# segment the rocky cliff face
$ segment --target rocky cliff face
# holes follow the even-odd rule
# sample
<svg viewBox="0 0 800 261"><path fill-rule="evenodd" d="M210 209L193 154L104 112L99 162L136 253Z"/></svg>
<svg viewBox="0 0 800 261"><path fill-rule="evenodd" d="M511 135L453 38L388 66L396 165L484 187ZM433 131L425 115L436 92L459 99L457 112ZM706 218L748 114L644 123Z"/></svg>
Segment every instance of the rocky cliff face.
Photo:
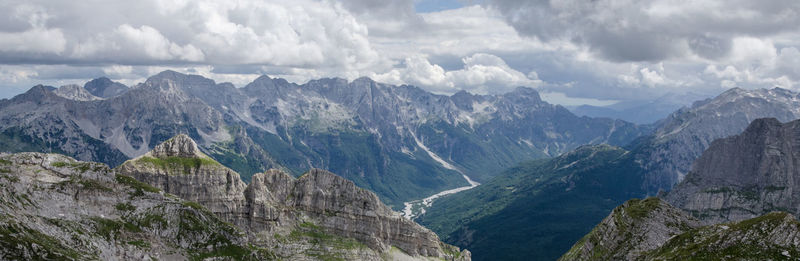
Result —
<svg viewBox="0 0 800 261"><path fill-rule="evenodd" d="M641 140L630 146L646 171L645 182L642 187L652 195L661 190L668 190L684 178L689 171L692 163L705 151L714 140L741 133L755 119L767 117L772 117L784 122L790 121L800 118L800 95L791 91L779 88L769 89L746 90L735 88L723 93L713 99L697 102L691 107L679 110L660 122L656 123L657 129L653 135Z"/></svg>
<svg viewBox="0 0 800 261"><path fill-rule="evenodd" d="M645 200L632 200L617 208L590 233L573 246L560 260L796 260L800 255L800 223L793 215L783 212L774 212L743 221L704 226L698 226L699 222L688 214L656 198L649 198Z"/></svg>
<svg viewBox="0 0 800 261"><path fill-rule="evenodd" d="M273 259L277 257L268 249L250 244L239 229L225 222L197 203L182 200L127 176L116 174L104 164L76 161L71 158L56 154L28 153L8 154L0 153L0 259L7 260L148 260L259 259Z"/></svg>
<svg viewBox="0 0 800 261"><path fill-rule="evenodd" d="M87 101L100 100L101 98L94 95L90 93L85 89L80 86L76 85L65 85L53 91L57 95L63 97L67 99L78 101Z"/></svg>
<svg viewBox="0 0 800 261"><path fill-rule="evenodd" d="M699 221L689 215L659 199L653 197L643 200L633 199L616 208L599 224L588 234L575 244L560 260L635 260L647 252L657 249L673 237L699 227Z"/></svg>
<svg viewBox="0 0 800 261"><path fill-rule="evenodd" d="M292 258L326 251L344 257L360 256L365 251L370 254L366 256L370 259L384 255L395 255L391 249L398 249L412 257L433 257L462 260L469 259L470 253L442 243L434 233L405 218L382 203L374 193L359 188L352 182L326 171L313 169L296 179L282 171L272 170L254 175L250 184L245 186L238 174L214 161L199 151L196 144L187 136L179 135L155 147L153 151L123 164L118 168L119 173L130 176L182 198L198 202L223 219L246 231L251 241L275 250L278 256Z"/></svg>
<svg viewBox="0 0 800 261"><path fill-rule="evenodd" d="M759 217L738 222L718 224L695 229L672 238L659 248L647 253L641 259L652 260L797 260L800 256L800 223L795 216L784 212L772 212Z"/></svg>
<svg viewBox="0 0 800 261"><path fill-rule="evenodd" d="M715 141L694 164L692 170L687 176L666 198L672 204L687 211L709 223L741 220L755 217L773 211L785 211L796 214L800 212L798 205L800 201L800 149L800 121L795 121L784 124L773 118L754 120L745 131L738 135Z"/></svg>

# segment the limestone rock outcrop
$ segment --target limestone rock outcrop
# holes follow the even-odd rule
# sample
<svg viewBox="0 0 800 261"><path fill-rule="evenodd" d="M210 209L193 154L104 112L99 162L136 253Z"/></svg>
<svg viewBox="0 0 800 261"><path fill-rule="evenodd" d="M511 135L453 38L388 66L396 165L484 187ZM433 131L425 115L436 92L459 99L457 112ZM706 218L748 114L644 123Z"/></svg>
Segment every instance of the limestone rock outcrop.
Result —
<svg viewBox="0 0 800 261"><path fill-rule="evenodd" d="M800 223L793 215L783 212L773 212L754 218L741 221L702 226L690 215L656 198L649 198L644 200L631 200L618 207L591 232L573 246L571 250L562 256L559 260L796 260L800 255Z"/></svg>
<svg viewBox="0 0 800 261"><path fill-rule="evenodd" d="M117 174L102 163L81 162L59 154L27 153L8 154L0 153L0 260L193 260L218 259L228 260L265 259L276 259L272 250L250 244L238 228L225 222L198 204L177 198L127 176Z"/></svg>
<svg viewBox="0 0 800 261"><path fill-rule="evenodd" d="M614 209L611 214L607 217L588 234L575 244L569 252L560 258L560 260L634 260L646 253L660 247L673 237L700 226L699 221L678 209L655 197L651 197L643 200L633 199Z"/></svg>
<svg viewBox="0 0 800 261"><path fill-rule="evenodd" d="M355 240L354 244L364 246L377 254L363 256L356 254L360 258L372 258L391 252L395 248L412 257L431 257L452 260L469 260L470 252L442 243L433 232L405 218L382 203L374 193L358 187L352 182L334 174L320 169L312 169L297 179L282 171L272 170L254 175L249 186L242 182L237 173L221 165L199 151L196 144L187 136L179 135L155 147L153 151L124 163L117 169L119 173L129 176L187 200L196 201L218 216L247 232L250 239L255 244L275 249L278 256L295 257L304 253L320 251L321 247L313 243L319 241L318 236ZM338 248L341 244L329 242L324 248L333 245L333 249L326 250L342 256L353 256L354 249Z"/></svg>

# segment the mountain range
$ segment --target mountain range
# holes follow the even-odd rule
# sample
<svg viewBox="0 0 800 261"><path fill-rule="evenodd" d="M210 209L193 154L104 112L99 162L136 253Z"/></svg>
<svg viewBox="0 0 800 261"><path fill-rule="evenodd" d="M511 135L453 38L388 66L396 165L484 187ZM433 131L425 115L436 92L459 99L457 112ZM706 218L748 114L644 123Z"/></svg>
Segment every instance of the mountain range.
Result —
<svg viewBox="0 0 800 261"><path fill-rule="evenodd" d="M6 151L36 151L64 153L80 160L100 161L114 167L129 159L142 155L172 136L183 133L198 141L202 150L216 160L242 174L247 183L253 174L271 168L279 168L296 176L313 167L333 171L378 194L381 200L398 210L404 201L423 198L443 190L469 185L464 176L482 182L504 169L526 160L554 156L584 144L606 143L622 145L647 132L646 128L618 120L577 117L564 108L543 102L535 90L522 87L502 95L474 95L463 91L450 96L433 94L413 86L392 86L362 78L349 82L342 79L319 79L300 85L264 76L241 88L195 75L164 71L131 88L102 78L88 82L84 86L36 87L11 99L0 101L0 148Z"/></svg>
<svg viewBox="0 0 800 261"><path fill-rule="evenodd" d="M437 200L417 221L437 232L446 242L473 250L475 260L487 260L499 255L518 260L533 256L543 259L556 259L569 249L571 245L587 233L615 207L632 198L642 198L668 191L684 177L692 163L714 140L743 132L753 120L764 117L774 117L782 121L789 121L800 117L798 94L781 88L750 90L733 88L712 99L695 102L692 107L681 109L655 124L656 128L652 134L645 135L622 147L606 146L586 146L554 158L520 164L476 188ZM507 238L515 238L509 246Z"/></svg>
<svg viewBox="0 0 800 261"><path fill-rule="evenodd" d="M707 241L720 222L793 226L793 162L795 123L780 124L800 117L798 94L781 88L750 90L733 88L713 98L695 102L652 124L642 125L605 118L577 117L565 108L542 101L535 89L520 87L506 94L478 95L462 92L448 96L434 94L413 86L380 84L364 77L351 81L335 78L313 80L301 85L263 76L240 88L199 76L164 71L131 88L102 77L81 85L67 85L57 88L39 85L15 98L0 100L0 150L10 152L32 151L65 154L80 160L100 161L116 168L112 171L189 202L196 202L212 216L243 230L262 231L244 238L226 234L227 246L249 249L270 248L269 256L291 257L326 254L352 259L397 255L470 258L470 254L440 242L435 234L394 213L406 202L484 184L437 200L415 220L438 234L445 242L471 250L473 259L589 259L600 257L616 259L659 259L685 257L686 248L697 247L684 241L669 243L671 236ZM633 227L651 244L627 245L613 241L632 234L618 226ZM53 154L22 154L10 154L8 163L23 164L19 157L51 158ZM186 256L196 247L157 246ZM82 220L83 229L96 229L98 222ZM653 199L625 201L659 194L665 200ZM398 225L414 237L396 234ZM139 222L122 216L118 224ZM773 249L782 249L787 245L775 240ZM156 239L151 235L134 234L136 238ZM113 192L118 186L101 179ZM761 233L748 226L742 233ZM591 249L613 249L596 255ZM344 243L348 248L326 252ZM645 211L631 216L626 210ZM596 242L607 242L612 245L598 247ZM772 215L769 210L791 213ZM62 161L81 165L68 157ZM27 213L14 219L41 214ZM61 178L75 175L61 172ZM9 225L15 229L35 229ZM719 249L711 247L707 255Z"/></svg>

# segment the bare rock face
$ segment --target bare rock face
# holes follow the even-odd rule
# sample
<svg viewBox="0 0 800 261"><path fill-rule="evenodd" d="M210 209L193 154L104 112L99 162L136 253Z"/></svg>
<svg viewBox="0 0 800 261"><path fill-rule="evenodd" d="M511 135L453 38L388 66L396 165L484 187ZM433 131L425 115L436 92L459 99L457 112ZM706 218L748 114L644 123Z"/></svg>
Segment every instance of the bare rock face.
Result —
<svg viewBox="0 0 800 261"><path fill-rule="evenodd" d="M796 214L800 213L800 155L800 121L795 121L784 124L773 118L754 120L742 134L715 141L694 164L687 178L665 197L668 202L691 213L708 224L731 221L737 221L756 217L774 211L784 211Z"/></svg>
<svg viewBox="0 0 800 261"><path fill-rule="evenodd" d="M648 260L797 260L800 256L800 223L795 216L784 212L772 212L758 217L737 222L727 223L705 226L677 236L671 239L658 249L649 252L639 259Z"/></svg>
<svg viewBox="0 0 800 261"><path fill-rule="evenodd" d="M800 223L793 215L783 212L773 212L754 218L741 221L703 226L690 215L656 198L649 198L645 200L631 200L618 207L591 232L572 247L560 260L796 260L800 255Z"/></svg>
<svg viewBox="0 0 800 261"><path fill-rule="evenodd" d="M255 244L275 249L278 256L296 258L299 254L309 258L309 253L325 253L343 257L354 257L358 259L375 259L384 256L395 256L398 248L404 254L414 258L435 257L456 260L470 260L470 253L442 243L433 232L403 217L383 204L375 194L356 186L353 182L323 170L313 169L296 179L282 171L272 170L254 175L249 185L244 184L237 173L220 165L197 150L197 146L188 136L179 135L157 146L150 152L138 158L125 162L117 170L122 173L182 198L200 203L216 215L246 231L251 241Z"/></svg>
<svg viewBox="0 0 800 261"><path fill-rule="evenodd" d="M0 153L0 260L194 260L215 259L219 260L266 259L276 258L270 250L249 244L238 228L227 223L196 203L181 200L127 176L117 174L104 164L78 161L58 154L28 153L8 154Z"/></svg>
<svg viewBox="0 0 800 261"><path fill-rule="evenodd" d="M124 163L117 168L119 172L183 198L190 201L197 202L207 207L220 216L227 219L227 215L238 215L244 203L243 192L246 186L237 173L223 166L199 151L194 141L186 135L178 135L158 145L151 151L146 154Z"/></svg>
<svg viewBox="0 0 800 261"><path fill-rule="evenodd" d="M160 158L172 157L191 158L209 158L199 151L195 142L185 134L180 134L158 145L151 151L144 156Z"/></svg>
<svg viewBox="0 0 800 261"><path fill-rule="evenodd" d="M560 260L635 260L646 252L659 248L674 236L684 233L699 226L699 221L678 209L657 198L653 197L643 200L633 199L614 209L611 214L607 217L588 234L572 247L570 251L560 258Z"/></svg>
<svg viewBox="0 0 800 261"><path fill-rule="evenodd" d="M82 87L77 85L65 85L55 90L54 93L59 96L72 100L79 101L86 101L101 100L102 98L95 96Z"/></svg>

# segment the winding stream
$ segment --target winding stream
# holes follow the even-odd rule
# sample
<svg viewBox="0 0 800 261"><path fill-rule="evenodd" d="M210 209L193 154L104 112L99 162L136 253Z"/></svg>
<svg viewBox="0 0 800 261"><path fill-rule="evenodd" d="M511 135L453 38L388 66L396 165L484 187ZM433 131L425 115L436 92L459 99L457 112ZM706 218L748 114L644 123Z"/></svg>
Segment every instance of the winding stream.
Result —
<svg viewBox="0 0 800 261"><path fill-rule="evenodd" d="M404 203L404 208L402 212L404 217L412 220L416 217L420 215L425 213L425 209L431 206L434 200L440 197L447 195L452 194L471 189L481 184L472 180L467 176L462 173L463 178L471 185L442 191L426 198L419 200L410 201Z"/></svg>

